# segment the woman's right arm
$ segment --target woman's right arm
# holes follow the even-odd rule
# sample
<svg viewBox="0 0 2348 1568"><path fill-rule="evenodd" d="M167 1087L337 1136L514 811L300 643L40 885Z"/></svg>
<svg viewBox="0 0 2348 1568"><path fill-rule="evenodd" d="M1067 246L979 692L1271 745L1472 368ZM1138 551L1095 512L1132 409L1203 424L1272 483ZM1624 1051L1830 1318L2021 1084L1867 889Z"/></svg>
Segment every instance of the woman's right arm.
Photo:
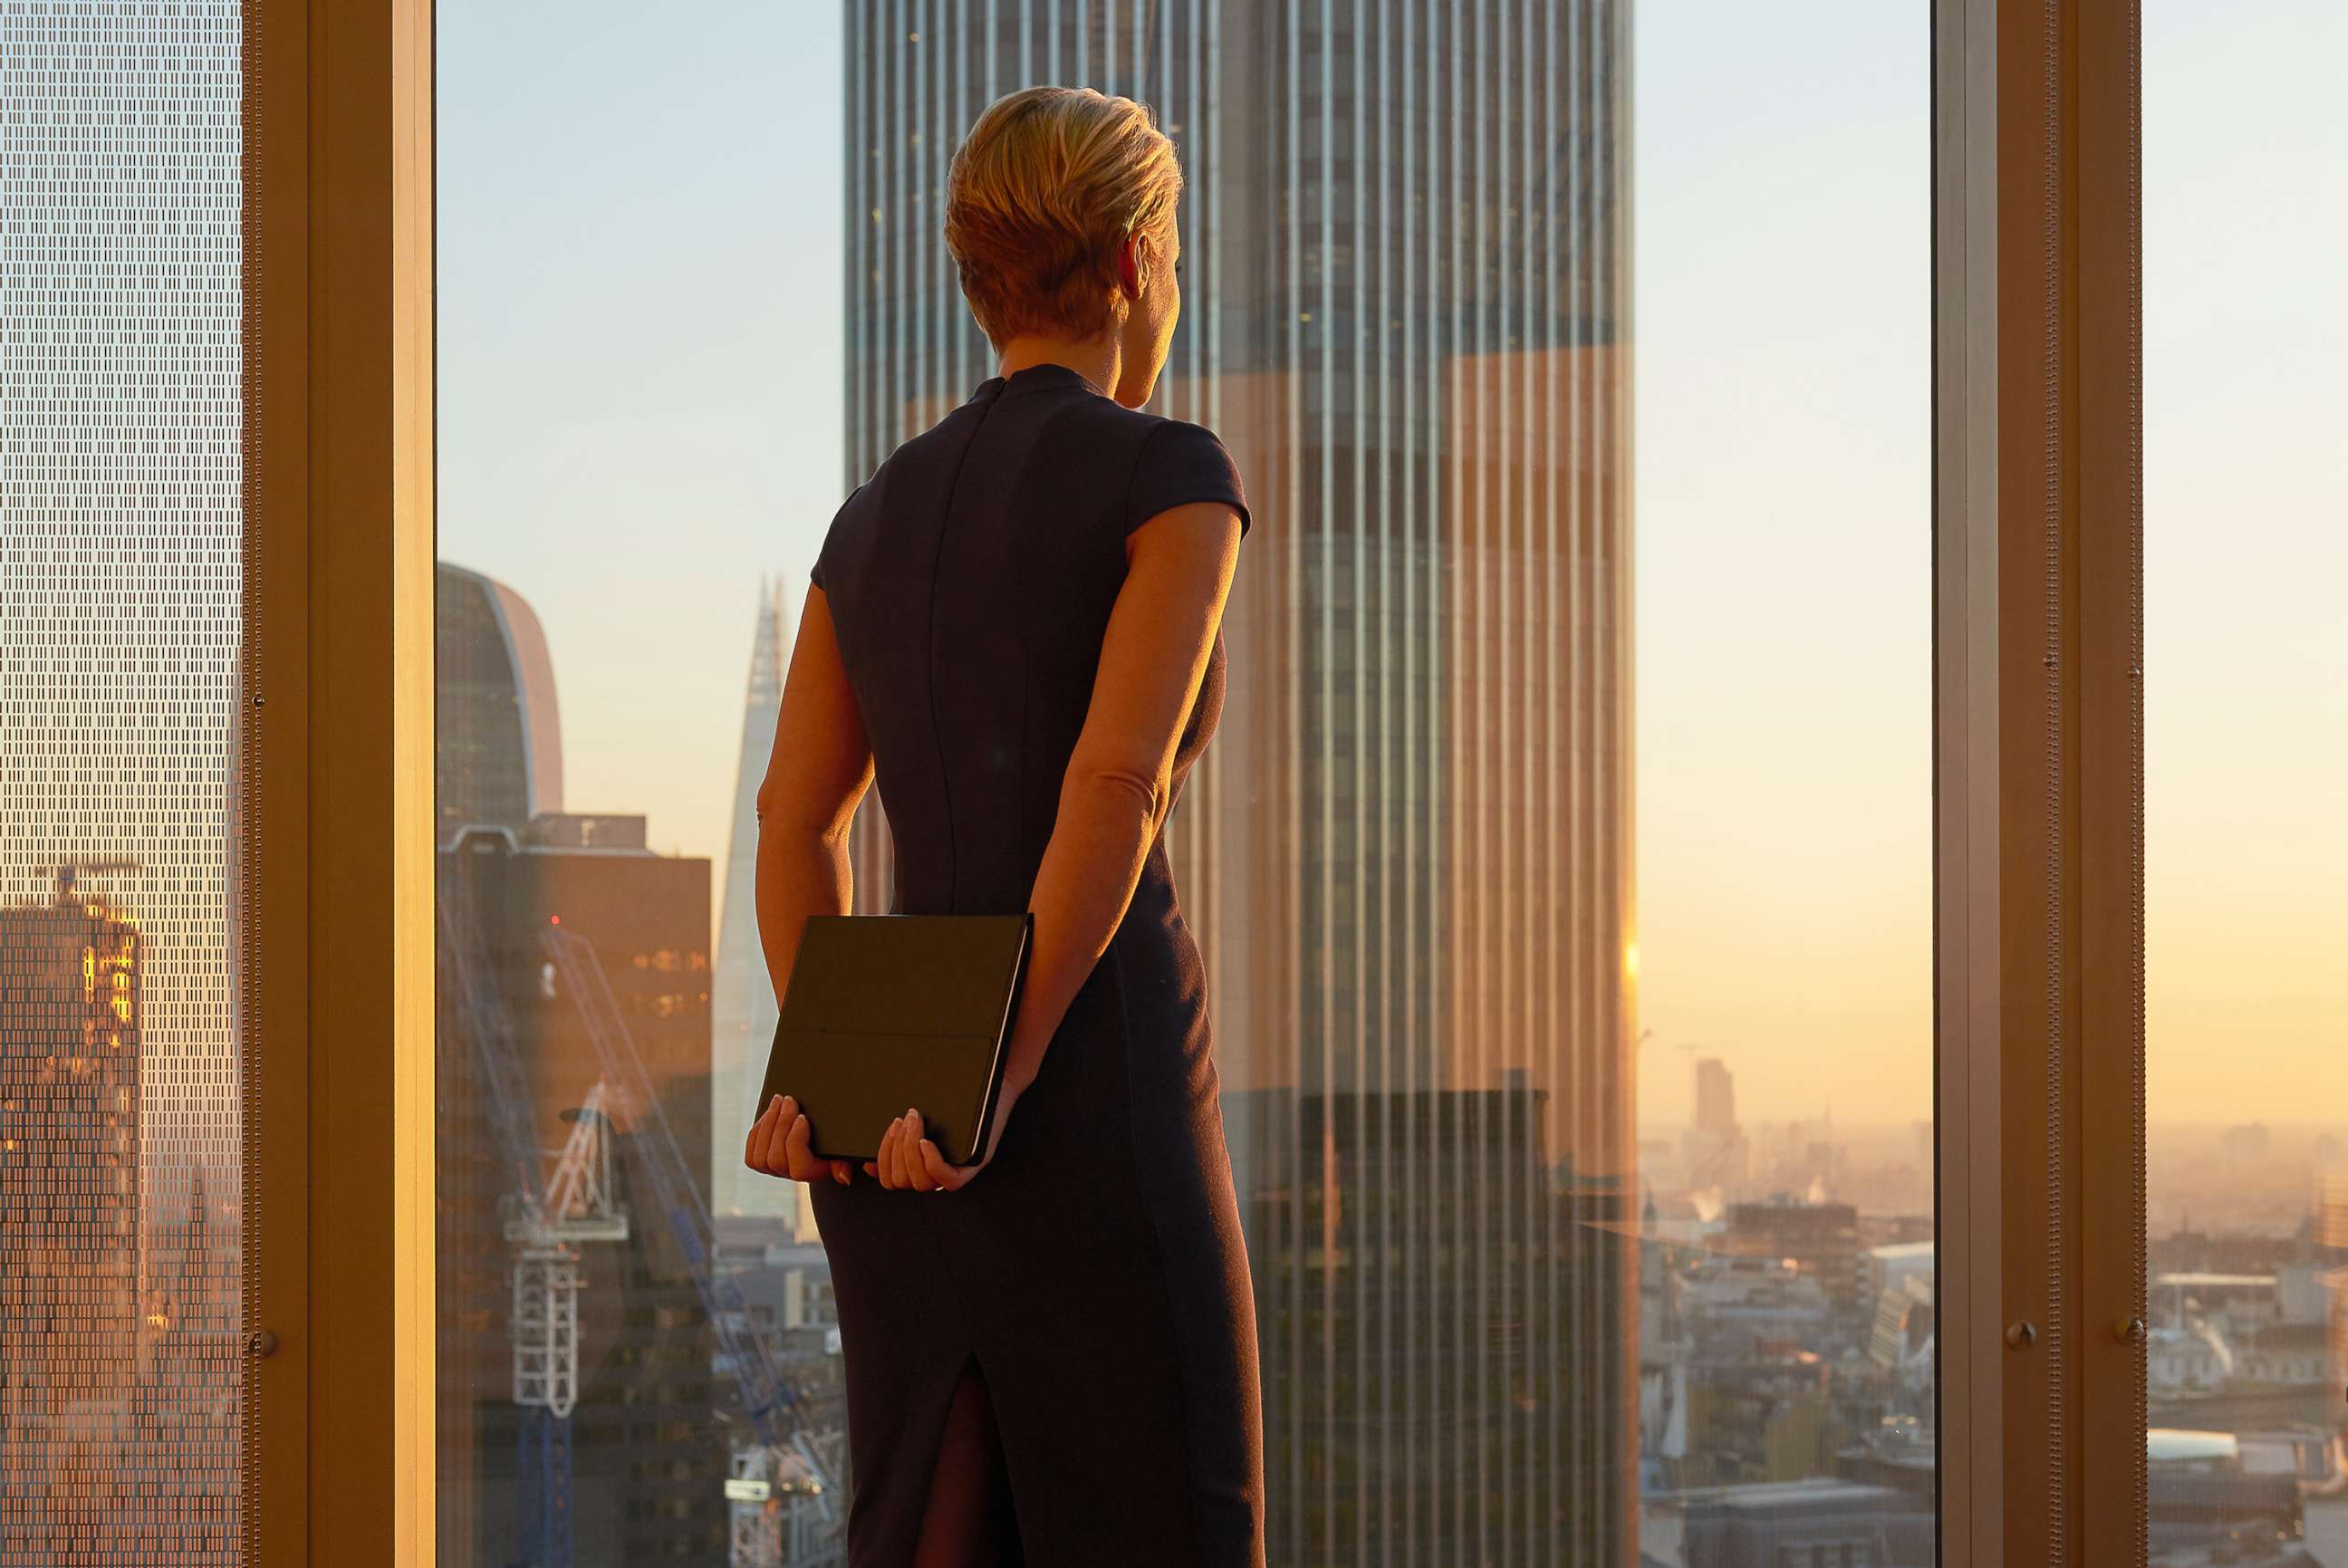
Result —
<svg viewBox="0 0 2348 1568"><path fill-rule="evenodd" d="M1208 665L1237 562L1242 527L1237 511L1221 502L1197 502L1161 511L1127 535L1128 570L1107 624L1086 719L1066 767L1053 829L1029 899L1034 928L1026 975L1004 1068L997 1134L1017 1097L1033 1083L1067 1008L1108 947L1135 892L1144 862L1170 808L1172 763ZM917 1162L933 1182L952 1188L966 1181L978 1167L955 1170L922 1137Z"/></svg>
<svg viewBox="0 0 2348 1568"><path fill-rule="evenodd" d="M1171 765L1210 660L1236 566L1241 535L1238 515L1221 503L1196 503L1162 512L1128 535L1128 574L1113 609L1085 723L1065 774L1056 820L1029 902L1036 929L1006 1072L1023 1088L1032 1082L1068 1006L1104 954L1126 913L1148 853L1170 810Z"/></svg>

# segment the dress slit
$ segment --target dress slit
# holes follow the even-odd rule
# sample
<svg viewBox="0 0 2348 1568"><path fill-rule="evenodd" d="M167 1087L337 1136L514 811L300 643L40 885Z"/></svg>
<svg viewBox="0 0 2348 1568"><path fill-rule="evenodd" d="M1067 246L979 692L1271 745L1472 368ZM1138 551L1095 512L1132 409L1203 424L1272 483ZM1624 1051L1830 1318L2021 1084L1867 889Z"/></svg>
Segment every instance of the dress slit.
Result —
<svg viewBox="0 0 2348 1568"><path fill-rule="evenodd" d="M958 1369L949 1393L922 1503L921 1528L913 1557L915 1568L1024 1568L1006 1460L982 1364L973 1350ZM939 1538L931 1536L942 1492L948 1511L935 1522ZM963 1405L966 1398L975 1402L966 1413Z"/></svg>

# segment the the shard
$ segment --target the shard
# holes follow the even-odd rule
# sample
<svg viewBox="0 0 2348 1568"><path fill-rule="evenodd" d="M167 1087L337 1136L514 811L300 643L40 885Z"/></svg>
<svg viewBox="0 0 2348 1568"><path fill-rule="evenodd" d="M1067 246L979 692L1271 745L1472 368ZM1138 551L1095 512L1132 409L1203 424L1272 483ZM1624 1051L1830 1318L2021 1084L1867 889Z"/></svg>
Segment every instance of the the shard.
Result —
<svg viewBox="0 0 2348 1568"><path fill-rule="evenodd" d="M755 1215L798 1222L797 1188L788 1182L750 1172L741 1163L737 1136L749 1125L778 1012L759 943L755 898L755 872L757 835L757 796L773 746L787 662L794 627L782 579L760 580L756 631L747 685L736 794L724 879L713 1001L712 1210L718 1215Z"/></svg>

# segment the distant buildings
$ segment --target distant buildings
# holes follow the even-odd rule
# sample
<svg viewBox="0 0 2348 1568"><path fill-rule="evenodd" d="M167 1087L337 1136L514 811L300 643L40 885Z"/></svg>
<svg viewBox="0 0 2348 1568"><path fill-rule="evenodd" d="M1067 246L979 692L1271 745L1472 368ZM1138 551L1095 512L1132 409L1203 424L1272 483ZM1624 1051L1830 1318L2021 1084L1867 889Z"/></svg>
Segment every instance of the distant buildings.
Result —
<svg viewBox="0 0 2348 1568"><path fill-rule="evenodd" d="M2272 1135L2264 1123L2250 1123L2229 1128L2220 1136L2219 1143L2221 1158L2230 1163L2253 1164L2266 1161L2272 1151Z"/></svg>
<svg viewBox="0 0 2348 1568"><path fill-rule="evenodd" d="M146 1288L140 1204L140 932L100 900L78 895L69 874L61 874L54 902L0 908L0 1538L41 1541L90 1539L92 1562L129 1546L115 1524L143 1368L141 1308Z"/></svg>
<svg viewBox="0 0 2348 1568"><path fill-rule="evenodd" d="M1788 1260L1807 1277L1815 1278L1838 1313L1856 1311L1864 1290L1865 1271L1856 1208L1849 1203L1776 1201L1733 1204L1723 1248L1733 1255Z"/></svg>
<svg viewBox="0 0 2348 1568"><path fill-rule="evenodd" d="M2155 1239L2151 1246L2147 1369L2151 1422L2157 1428L2224 1434L2348 1431L2341 1403L2341 1285L2348 1269L2348 1253L2325 1244L2319 1197L2316 1222L2295 1236L2178 1233Z"/></svg>
<svg viewBox="0 0 2348 1568"><path fill-rule="evenodd" d="M2230 1431L2175 1429L2156 1426L2147 1432L2147 1514L2149 1562L2157 1568L2323 1568L2333 1558L2308 1551L2307 1500L2338 1493L2343 1486L2337 1435L2311 1430L2236 1434Z"/></svg>
<svg viewBox="0 0 2348 1568"><path fill-rule="evenodd" d="M235 1238L212 1214L202 1165L150 1160L144 1115L146 937L138 923L102 897L83 891L67 866L48 902L0 907L0 1563L167 1562L193 1568L235 1562L238 1424L234 1384L218 1370L242 1354ZM43 1543L36 1559L14 1554L26 1542Z"/></svg>
<svg viewBox="0 0 2348 1568"><path fill-rule="evenodd" d="M1888 1244L1869 1250L1863 1264L1863 1307L1873 1312L1867 1340L1868 1357L1883 1375L1917 1398L1919 1407L1905 1412L1930 1420L1936 1389L1936 1264L1934 1242Z"/></svg>
<svg viewBox="0 0 2348 1568"><path fill-rule="evenodd" d="M1700 1058L1694 1063L1695 1110L1694 1122L1684 1134L1683 1155L1687 1186L1696 1188L1734 1188L1747 1177L1750 1161L1750 1148L1736 1116L1733 1073L1720 1059Z"/></svg>
<svg viewBox="0 0 2348 1568"><path fill-rule="evenodd" d="M1701 1489L1648 1501L1643 1546L1649 1563L1666 1568L1925 1568L1936 1560L1933 1509L1893 1489L1821 1477L1798 1481Z"/></svg>
<svg viewBox="0 0 2348 1568"><path fill-rule="evenodd" d="M2348 1390L2348 1171L2327 1171L2320 1179L2316 1238L2333 1265L2322 1277L2330 1297L2327 1320L2329 1326L2330 1380L2333 1386Z"/></svg>

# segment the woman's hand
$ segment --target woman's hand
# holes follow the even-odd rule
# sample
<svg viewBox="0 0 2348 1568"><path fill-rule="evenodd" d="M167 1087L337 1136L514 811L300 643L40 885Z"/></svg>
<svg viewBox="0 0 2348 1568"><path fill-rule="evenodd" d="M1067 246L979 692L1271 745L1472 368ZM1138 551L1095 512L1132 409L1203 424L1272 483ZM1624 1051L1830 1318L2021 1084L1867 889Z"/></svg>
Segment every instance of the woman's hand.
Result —
<svg viewBox="0 0 2348 1568"><path fill-rule="evenodd" d="M920 1191L953 1191L967 1185L992 1161L1018 1094L1007 1086L1001 1092L985 1150L974 1163L958 1167L948 1164L932 1140L924 1135L925 1120L917 1109L911 1109L885 1129L877 1160L865 1162L864 1169L885 1187Z"/></svg>
<svg viewBox="0 0 2348 1568"><path fill-rule="evenodd" d="M843 1186L852 1181L852 1162L847 1160L825 1160L811 1153L811 1126L792 1096L777 1095L750 1130L746 1147L746 1165L763 1173L811 1183L827 1174Z"/></svg>

